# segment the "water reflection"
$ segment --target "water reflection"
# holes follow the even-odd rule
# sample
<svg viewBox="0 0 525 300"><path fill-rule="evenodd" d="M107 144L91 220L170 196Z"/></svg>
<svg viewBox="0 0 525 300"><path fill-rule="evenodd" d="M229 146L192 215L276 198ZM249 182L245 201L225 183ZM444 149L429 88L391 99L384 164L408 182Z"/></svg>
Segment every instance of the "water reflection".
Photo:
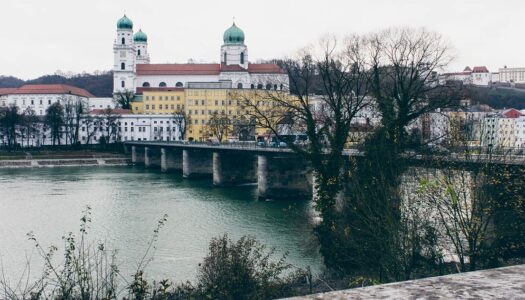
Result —
<svg viewBox="0 0 525 300"><path fill-rule="evenodd" d="M122 268L126 273L133 269L142 256L159 218L164 214L168 214L168 222L161 232L154 259L147 268L149 276L157 279L167 277L177 280L193 279L196 267L206 253L208 242L212 237L227 233L234 239L246 234L255 236L271 247L276 247L279 253L289 252L289 262L302 267L309 265L316 271L320 268L321 260L317 252L317 244L312 232L312 209L309 201L257 201L256 186L249 185L233 188L214 188L209 180L184 181L178 174L165 174L136 167L79 168L57 168L0 170L0 254L9 271L21 272L25 261L25 253L31 253L31 245L24 234L32 230L44 245L61 244L60 237L69 231L77 231L81 212L87 204L93 208L92 238L108 242L118 249Z"/></svg>

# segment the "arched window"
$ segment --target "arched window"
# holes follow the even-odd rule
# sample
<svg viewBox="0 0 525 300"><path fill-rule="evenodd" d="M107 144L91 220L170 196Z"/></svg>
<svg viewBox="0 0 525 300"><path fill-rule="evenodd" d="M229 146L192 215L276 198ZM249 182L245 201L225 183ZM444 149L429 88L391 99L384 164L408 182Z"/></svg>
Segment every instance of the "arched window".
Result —
<svg viewBox="0 0 525 300"><path fill-rule="evenodd" d="M125 86L125 81L121 81L121 87L124 88Z"/></svg>
<svg viewBox="0 0 525 300"><path fill-rule="evenodd" d="M121 42L122 45L125 45L125 39L126 38L122 37Z"/></svg>
<svg viewBox="0 0 525 300"><path fill-rule="evenodd" d="M251 86L251 89L253 89L255 88L254 84L251 84L250 88Z"/></svg>
<svg viewBox="0 0 525 300"><path fill-rule="evenodd" d="M283 84L280 85L280 90L283 90Z"/></svg>
<svg viewBox="0 0 525 300"><path fill-rule="evenodd" d="M150 87L150 83L148 82L144 82L142 85L142 87Z"/></svg>
<svg viewBox="0 0 525 300"><path fill-rule="evenodd" d="M167 86L165 82L161 82L159 85L159 87L166 87Z"/></svg>
<svg viewBox="0 0 525 300"><path fill-rule="evenodd" d="M224 59L224 64L227 64L227 52L224 52L224 58L223 61Z"/></svg>
<svg viewBox="0 0 525 300"><path fill-rule="evenodd" d="M271 84L267 84L266 86L266 90L271 90Z"/></svg>
<svg viewBox="0 0 525 300"><path fill-rule="evenodd" d="M141 56L141 51L140 48L137 52L138 56Z"/></svg>
<svg viewBox="0 0 525 300"><path fill-rule="evenodd" d="M277 84L274 84L274 90L277 90Z"/></svg>
<svg viewBox="0 0 525 300"><path fill-rule="evenodd" d="M241 52L240 57L240 64L244 64L244 52Z"/></svg>
<svg viewBox="0 0 525 300"><path fill-rule="evenodd" d="M181 82L177 82L175 86L181 88L179 87L183 87L183 83Z"/></svg>
<svg viewBox="0 0 525 300"><path fill-rule="evenodd" d="M257 89L263 89L263 85L262 84L258 84L257 87Z"/></svg>
<svg viewBox="0 0 525 300"><path fill-rule="evenodd" d="M125 63L123 63L125 62L121 63L121 70L125 70Z"/></svg>
<svg viewBox="0 0 525 300"><path fill-rule="evenodd" d="M242 83L238 83L237 86L238 89L242 89L243 88L243 84Z"/></svg>

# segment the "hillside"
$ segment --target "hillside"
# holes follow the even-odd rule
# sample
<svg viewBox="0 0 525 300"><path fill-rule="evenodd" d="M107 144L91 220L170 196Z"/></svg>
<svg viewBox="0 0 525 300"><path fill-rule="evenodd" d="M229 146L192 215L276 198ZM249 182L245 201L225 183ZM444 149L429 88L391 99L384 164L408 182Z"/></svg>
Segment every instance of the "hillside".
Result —
<svg viewBox="0 0 525 300"><path fill-rule="evenodd" d="M45 75L35 79L25 81L12 76L0 76L0 88L19 87L25 84L67 84L85 89L97 97L111 97L113 89L113 75L111 71L98 74L79 74L67 77L62 75Z"/></svg>
<svg viewBox="0 0 525 300"><path fill-rule="evenodd" d="M483 87L478 87L470 86L470 96L473 104L486 104L493 108L498 109L508 108L525 109L525 90L519 89L510 88L502 87L493 88Z"/></svg>

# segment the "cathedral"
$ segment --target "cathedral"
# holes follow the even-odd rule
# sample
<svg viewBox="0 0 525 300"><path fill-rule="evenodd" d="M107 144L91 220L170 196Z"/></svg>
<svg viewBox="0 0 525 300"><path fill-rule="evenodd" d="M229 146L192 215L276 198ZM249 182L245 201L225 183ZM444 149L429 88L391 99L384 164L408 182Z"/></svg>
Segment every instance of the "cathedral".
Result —
<svg viewBox="0 0 525 300"><path fill-rule="evenodd" d="M200 64L189 63L185 64L151 64L148 49L148 36L141 30L134 33L132 21L125 15L117 21L117 36L114 43L114 93L128 91L137 92L151 88L186 88L199 83L220 83L220 87L242 89L256 89L279 90L285 89L288 85L288 76L278 65L270 63L255 64L248 61L248 48L245 44L245 34L235 23L223 33L223 44L220 49L220 63Z"/></svg>

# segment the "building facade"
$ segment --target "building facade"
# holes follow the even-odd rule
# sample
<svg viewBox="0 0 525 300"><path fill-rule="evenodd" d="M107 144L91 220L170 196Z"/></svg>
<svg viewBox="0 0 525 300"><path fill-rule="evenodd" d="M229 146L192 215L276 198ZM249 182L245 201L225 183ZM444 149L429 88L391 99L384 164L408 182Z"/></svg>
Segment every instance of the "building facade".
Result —
<svg viewBox="0 0 525 300"><path fill-rule="evenodd" d="M255 64L248 61L248 48L245 42L245 34L235 23L224 32L222 45L220 49L219 63L199 64L151 64L148 51L148 39L146 34L140 30L136 33L133 32L133 22L125 16L117 21L117 35L113 46L114 60L114 94L130 91L136 93L138 88L170 87L179 88L187 87L190 82L230 82L233 88L242 89L268 89L279 90L286 89L288 85L288 76L276 64L270 63Z"/></svg>

